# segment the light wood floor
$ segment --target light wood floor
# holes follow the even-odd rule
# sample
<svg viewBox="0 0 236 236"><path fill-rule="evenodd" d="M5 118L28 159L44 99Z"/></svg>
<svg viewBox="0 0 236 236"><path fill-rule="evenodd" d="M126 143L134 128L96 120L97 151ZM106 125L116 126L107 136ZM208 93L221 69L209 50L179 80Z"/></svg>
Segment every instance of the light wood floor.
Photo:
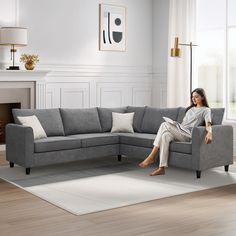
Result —
<svg viewBox="0 0 236 236"><path fill-rule="evenodd" d="M135 235L149 236L153 235L168 236L191 235L206 236L211 235L217 236L221 235L227 236L236 235L236 185L230 185L213 189L196 192L163 199L156 200L127 207L80 216L73 215L29 193L0 179L0 236L42 236L86 236L90 235L99 236ZM6 165L4 154L0 152L0 165Z"/></svg>

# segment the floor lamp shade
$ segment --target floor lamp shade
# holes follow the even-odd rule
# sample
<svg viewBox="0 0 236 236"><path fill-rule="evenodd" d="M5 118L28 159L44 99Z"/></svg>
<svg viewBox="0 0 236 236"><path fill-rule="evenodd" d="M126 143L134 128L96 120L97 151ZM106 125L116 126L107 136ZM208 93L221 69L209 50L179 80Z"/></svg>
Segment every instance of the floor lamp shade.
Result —
<svg viewBox="0 0 236 236"><path fill-rule="evenodd" d="M174 57L180 57L181 53L181 51L179 47L179 40L177 36L175 39L175 41L174 48L171 48L171 56Z"/></svg>
<svg viewBox="0 0 236 236"><path fill-rule="evenodd" d="M174 48L171 48L171 57L180 57L181 55L181 51L179 47L179 45L182 46L186 46L190 48L190 94L191 96L192 88L192 50L193 46L198 46L192 43L193 42L187 43L179 43L179 40L177 36L175 39L175 41Z"/></svg>
<svg viewBox="0 0 236 236"><path fill-rule="evenodd" d="M18 70L20 68L14 65L15 61L15 57L14 55L16 51L15 47L27 46L27 30L26 28L18 27L3 27L1 28L0 29L0 45L5 46L11 46L11 54L13 62L13 66L9 67L8 69L14 70Z"/></svg>

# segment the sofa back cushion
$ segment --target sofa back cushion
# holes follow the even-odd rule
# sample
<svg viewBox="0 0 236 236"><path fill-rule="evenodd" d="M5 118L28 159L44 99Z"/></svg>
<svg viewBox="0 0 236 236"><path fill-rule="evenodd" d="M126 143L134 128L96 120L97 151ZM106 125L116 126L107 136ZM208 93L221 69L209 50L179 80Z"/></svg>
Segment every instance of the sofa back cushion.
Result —
<svg viewBox="0 0 236 236"><path fill-rule="evenodd" d="M93 108L75 109L67 109L61 108L60 110L64 127L65 136L66 135L78 134L89 133L99 133L102 131L98 115L97 108Z"/></svg>
<svg viewBox="0 0 236 236"><path fill-rule="evenodd" d="M212 124L213 125L218 125L222 124L222 122L224 114L225 108L211 108Z"/></svg>
<svg viewBox="0 0 236 236"><path fill-rule="evenodd" d="M218 125L222 124L222 122L224 114L225 108L211 108L212 125ZM177 121L181 123L182 122L185 115L185 112L186 108L182 107L180 107L179 110Z"/></svg>
<svg viewBox="0 0 236 236"><path fill-rule="evenodd" d="M140 132L140 133L142 132L141 127L145 111L146 107L144 106L142 107L128 106L126 112L126 113L130 113L134 112L133 126L134 132Z"/></svg>
<svg viewBox="0 0 236 236"><path fill-rule="evenodd" d="M37 117L41 124L47 135L48 136L64 136L64 130L62 121L59 109L12 109L12 112L15 123L20 124L21 124L19 120L16 118L19 116L31 116L35 115Z"/></svg>
<svg viewBox="0 0 236 236"><path fill-rule="evenodd" d="M179 107L178 113L177 120L179 123L182 123L183 119L185 115L186 108L184 107Z"/></svg>
<svg viewBox="0 0 236 236"><path fill-rule="evenodd" d="M163 118L164 116L167 117L171 118L172 120L176 120L178 115L178 112L179 108L159 108L147 107L145 111L143 120L142 125L142 132L147 133L149 133L156 134L162 122L164 122Z"/></svg>
<svg viewBox="0 0 236 236"><path fill-rule="evenodd" d="M125 113L127 108L126 107L112 108L106 108L98 107L98 112L101 125L102 131L105 132L110 132L112 127L112 112L123 113Z"/></svg>

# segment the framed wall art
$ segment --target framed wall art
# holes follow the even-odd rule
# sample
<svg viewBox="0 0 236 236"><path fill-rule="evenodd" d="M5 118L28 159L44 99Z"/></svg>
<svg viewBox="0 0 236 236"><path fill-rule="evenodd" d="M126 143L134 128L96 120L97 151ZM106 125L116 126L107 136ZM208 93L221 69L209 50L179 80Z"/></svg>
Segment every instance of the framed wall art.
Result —
<svg viewBox="0 0 236 236"><path fill-rule="evenodd" d="M100 27L99 34L99 50L116 51L125 51L126 49L126 8L122 6L118 6L106 4L100 4L99 7L99 18L100 16L99 24L100 22L99 29Z"/></svg>

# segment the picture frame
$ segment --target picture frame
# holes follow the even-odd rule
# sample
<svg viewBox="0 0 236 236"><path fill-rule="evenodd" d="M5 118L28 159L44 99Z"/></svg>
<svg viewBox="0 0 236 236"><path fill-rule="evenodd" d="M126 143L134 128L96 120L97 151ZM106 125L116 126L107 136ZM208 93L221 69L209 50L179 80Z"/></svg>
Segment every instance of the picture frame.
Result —
<svg viewBox="0 0 236 236"><path fill-rule="evenodd" d="M126 51L126 8L123 6L119 6L107 4L99 4L99 50L104 51Z"/></svg>

